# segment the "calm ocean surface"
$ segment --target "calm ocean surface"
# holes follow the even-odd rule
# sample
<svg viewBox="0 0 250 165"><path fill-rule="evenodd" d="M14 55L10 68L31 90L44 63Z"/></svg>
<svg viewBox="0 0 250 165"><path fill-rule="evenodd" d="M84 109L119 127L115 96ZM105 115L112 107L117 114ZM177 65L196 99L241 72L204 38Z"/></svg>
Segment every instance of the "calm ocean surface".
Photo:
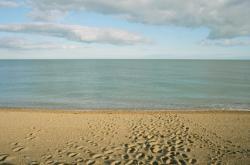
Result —
<svg viewBox="0 0 250 165"><path fill-rule="evenodd" d="M168 109L188 109L192 108L227 109L250 109L250 61L222 60L0 60L0 107L26 107L49 108L61 108L84 109L91 108L95 109L102 108L119 108Z"/></svg>

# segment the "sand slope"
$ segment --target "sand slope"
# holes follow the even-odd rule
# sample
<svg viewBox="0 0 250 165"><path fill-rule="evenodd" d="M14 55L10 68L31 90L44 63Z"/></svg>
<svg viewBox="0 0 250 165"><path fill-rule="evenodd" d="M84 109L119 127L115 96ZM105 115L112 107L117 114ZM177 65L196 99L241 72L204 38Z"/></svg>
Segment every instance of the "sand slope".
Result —
<svg viewBox="0 0 250 165"><path fill-rule="evenodd" d="M103 112L59 112L19 110L6 110L2 109L0 113L1 118L0 123L0 164L103 164L168 164L249 164L250 160L250 112L138 112L117 112L113 111Z"/></svg>

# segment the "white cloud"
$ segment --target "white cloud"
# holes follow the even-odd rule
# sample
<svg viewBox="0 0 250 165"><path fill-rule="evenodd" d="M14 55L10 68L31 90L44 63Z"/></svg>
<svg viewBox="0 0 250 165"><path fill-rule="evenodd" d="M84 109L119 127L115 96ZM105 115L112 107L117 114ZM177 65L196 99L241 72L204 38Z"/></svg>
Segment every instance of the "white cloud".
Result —
<svg viewBox="0 0 250 165"><path fill-rule="evenodd" d="M250 36L250 21L249 17L250 1L248 0L171 0L123 0L119 1L115 0L62 0L27 0L32 9L30 16L36 19L47 20L51 20L64 15L71 11L81 10L95 12L103 14L117 15L125 19L130 21L156 25L171 25L189 27L193 28L200 27L206 27L210 29L210 33L208 38L212 39L225 38L232 38L242 36Z"/></svg>
<svg viewBox="0 0 250 165"><path fill-rule="evenodd" d="M234 46L250 46L250 40L234 39L220 39L218 40L204 40L200 42L201 45L206 46L231 46L229 47Z"/></svg>
<svg viewBox="0 0 250 165"><path fill-rule="evenodd" d="M46 14L43 13L45 12L40 10L34 9L33 8L33 12L27 15L30 17L34 20L37 21L43 21L48 22L46 21L52 22L57 19L60 18L64 17L67 13L68 12L64 12L59 10L50 10L46 11Z"/></svg>
<svg viewBox="0 0 250 165"><path fill-rule="evenodd" d="M0 0L0 8L14 8L19 6L19 5L16 1L10 0Z"/></svg>
<svg viewBox="0 0 250 165"><path fill-rule="evenodd" d="M69 40L78 42L91 43L106 43L118 45L120 44L131 45L129 44L143 43L147 42L147 40L139 35L127 31L115 29L108 29L110 28L103 29L83 26L75 25L70 25L50 23L31 23L29 24L14 24L0 25L0 32L10 32L21 33L36 34L46 36L50 36L62 38Z"/></svg>
<svg viewBox="0 0 250 165"><path fill-rule="evenodd" d="M7 50L14 49L24 50L41 49L72 49L79 48L79 46L77 45L62 44L47 42L34 42L23 38L9 37L3 37L1 38L0 39L0 49L9 49Z"/></svg>

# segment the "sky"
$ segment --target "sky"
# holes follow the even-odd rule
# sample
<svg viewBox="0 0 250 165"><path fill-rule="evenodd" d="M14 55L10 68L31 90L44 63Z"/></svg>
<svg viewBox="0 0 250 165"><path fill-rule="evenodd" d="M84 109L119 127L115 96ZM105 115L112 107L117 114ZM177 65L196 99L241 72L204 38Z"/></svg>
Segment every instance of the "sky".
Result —
<svg viewBox="0 0 250 165"><path fill-rule="evenodd" d="M0 59L250 59L250 21L249 16L250 0L244 0L174 0L91 0L0 0Z"/></svg>

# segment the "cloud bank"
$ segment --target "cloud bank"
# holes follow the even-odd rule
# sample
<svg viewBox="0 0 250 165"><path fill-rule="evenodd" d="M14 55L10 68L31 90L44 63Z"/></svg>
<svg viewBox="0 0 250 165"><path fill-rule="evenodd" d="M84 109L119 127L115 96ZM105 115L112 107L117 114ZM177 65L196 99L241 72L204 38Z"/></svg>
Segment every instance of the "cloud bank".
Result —
<svg viewBox="0 0 250 165"><path fill-rule="evenodd" d="M210 39L231 38L250 35L250 21L249 17L250 1L248 0L185 0L187 1L179 0L139 0L135 2L134 0L124 0L120 1L114 0L69 0L28 0L27 3L33 9L29 15L33 18L39 20L52 20L63 16L71 11L84 10L103 14L119 16L129 21L155 25L170 25L193 28L202 27L207 27L210 31L208 38Z"/></svg>
<svg viewBox="0 0 250 165"><path fill-rule="evenodd" d="M13 49L24 50L41 49L72 49L79 48L79 46L73 45L60 44L56 43L46 42L34 42L23 38L9 37L3 37L1 38L0 39L0 48L5 49Z"/></svg>
<svg viewBox="0 0 250 165"><path fill-rule="evenodd" d="M147 42L147 39L144 38L139 35L129 32L123 30L113 29L96 28L84 26L76 25L70 25L50 23L30 23L28 24L14 24L0 25L0 32L26 33L31 34L35 34L39 35L57 37L66 39L72 41L87 43L106 43L118 45L128 45Z"/></svg>
<svg viewBox="0 0 250 165"><path fill-rule="evenodd" d="M206 46L223 46L227 47L236 46L250 46L250 41L248 40L232 39L222 39L218 40L204 40L200 42L201 45Z"/></svg>
<svg viewBox="0 0 250 165"><path fill-rule="evenodd" d="M0 0L0 8L14 8L19 6L20 5L16 2L18 1L8 0Z"/></svg>

